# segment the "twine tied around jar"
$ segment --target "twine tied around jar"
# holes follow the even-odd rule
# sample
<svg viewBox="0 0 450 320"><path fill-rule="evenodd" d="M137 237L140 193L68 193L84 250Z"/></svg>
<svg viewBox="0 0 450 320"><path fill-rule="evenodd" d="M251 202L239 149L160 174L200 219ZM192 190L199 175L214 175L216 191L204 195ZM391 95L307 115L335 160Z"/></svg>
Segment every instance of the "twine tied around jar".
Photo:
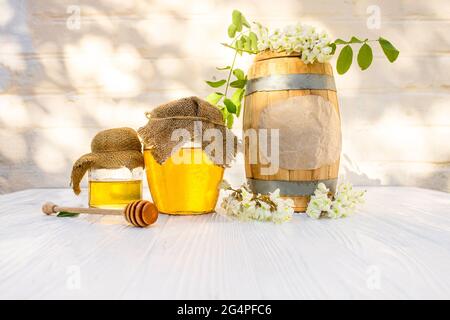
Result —
<svg viewBox="0 0 450 320"><path fill-rule="evenodd" d="M181 130L189 134L193 141L200 136L202 149L205 150L212 142L207 139L202 139L207 131L213 129L217 130L223 141L215 141L213 142L219 144L222 150L221 157L216 154L207 154L214 163L222 167L227 167L235 156L236 152L236 137L225 125L222 114L219 109L206 101L194 96L169 102L157 107L150 112L144 113L149 120L146 126L137 129L146 149L150 149L153 157L160 164L166 161L171 155L179 150L183 146L177 138L176 130ZM232 147L227 146L227 140ZM200 126L195 125L200 122Z"/></svg>

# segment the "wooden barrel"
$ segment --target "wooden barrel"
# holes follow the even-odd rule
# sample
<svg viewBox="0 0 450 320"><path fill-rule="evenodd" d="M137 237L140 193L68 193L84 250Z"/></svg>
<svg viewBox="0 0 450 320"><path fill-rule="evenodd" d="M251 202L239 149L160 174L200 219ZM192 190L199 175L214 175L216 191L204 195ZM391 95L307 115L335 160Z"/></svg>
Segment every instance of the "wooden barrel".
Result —
<svg viewBox="0 0 450 320"><path fill-rule="evenodd" d="M339 110L332 68L329 63L304 64L298 54L291 54L268 52L264 52L257 55L248 73L248 80L244 108L243 128L245 133L247 129L253 128L257 130L260 126L260 115L263 110L278 101L297 96L314 95L320 96L331 103L339 117ZM258 160L252 164L249 160L249 146L248 139L244 139L245 157L245 167L247 182L254 192L265 194L279 188L281 196L291 198L294 202L296 212L305 212L311 193L312 195L321 181L333 192L336 188L339 166L339 159L332 164L309 170L291 170L280 168L274 175L262 175L260 169L263 165ZM299 126L302 126L302 119L298 119ZM340 119L337 127L340 127Z"/></svg>

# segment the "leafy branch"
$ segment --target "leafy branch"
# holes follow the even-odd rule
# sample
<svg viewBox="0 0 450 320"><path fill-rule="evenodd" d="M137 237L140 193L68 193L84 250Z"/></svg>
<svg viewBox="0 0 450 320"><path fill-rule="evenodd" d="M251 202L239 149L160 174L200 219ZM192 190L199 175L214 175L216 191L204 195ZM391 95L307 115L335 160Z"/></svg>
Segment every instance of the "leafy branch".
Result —
<svg viewBox="0 0 450 320"><path fill-rule="evenodd" d="M223 79L210 81L205 81L211 88L222 88L222 91L217 91L212 93L206 97L207 101L216 106L221 110L224 120L228 128L232 128L234 121L234 117L239 117L242 107L242 101L245 94L245 87L247 83L247 75L240 69L235 67L237 56L244 53L254 54L258 53L257 47L258 39L255 33L250 30L250 25L241 12L237 10L233 10L232 15L232 21L228 28L228 37L232 39L230 44L223 43L221 44L235 51L231 65L224 67L218 67L217 70L222 71L226 71L227 75ZM230 88L235 89L232 93Z"/></svg>
<svg viewBox="0 0 450 320"><path fill-rule="evenodd" d="M326 61L335 55L338 47L342 46L336 62L337 73L341 75L349 70L353 62L353 46L360 45L357 57L358 66L363 70L369 68L373 61L373 51L370 44L377 41L388 60L392 63L398 59L399 52L392 43L381 37L375 40L366 39L362 40L354 36L348 41L338 39L330 43L327 36L316 32L305 34L302 28L311 26L301 26L296 33L282 34L277 33L269 34L267 27L261 35L261 27L258 35L252 31L247 20L239 10L232 10L232 21L227 30L231 43L222 43L223 46L234 50L232 64L225 67L215 68L220 71L226 72L222 79L215 79L205 82L211 87L218 90L206 96L206 100L220 109L227 127L232 128L235 117L239 117L241 110L247 82L247 76L241 69L235 68L237 56L244 53L255 54L265 50L271 50L302 53L301 58L305 63L310 63Z"/></svg>
<svg viewBox="0 0 450 320"><path fill-rule="evenodd" d="M376 40L371 40L367 39L363 40L357 38L353 36L348 42L341 39L337 39L329 45L332 47L332 54L335 53L338 45L342 45L344 46L341 50L338 57L336 65L337 72L341 75L346 73L350 68L353 61L353 50L351 45L356 44L361 44L357 57L358 64L361 70L365 70L372 64L373 58L373 52L369 43L374 42L378 42L388 60L392 63L399 57L399 51L389 41L381 37Z"/></svg>

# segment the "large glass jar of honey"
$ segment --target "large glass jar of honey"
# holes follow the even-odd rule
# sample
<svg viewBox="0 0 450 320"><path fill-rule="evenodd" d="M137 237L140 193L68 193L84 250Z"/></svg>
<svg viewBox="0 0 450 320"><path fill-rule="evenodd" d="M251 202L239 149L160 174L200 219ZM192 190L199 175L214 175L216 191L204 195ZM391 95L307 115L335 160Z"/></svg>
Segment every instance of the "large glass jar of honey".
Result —
<svg viewBox="0 0 450 320"><path fill-rule="evenodd" d="M208 213L214 211L217 201L219 193L219 185L223 178L224 168L214 164L202 149L201 147L190 146L181 148L160 165L153 157L150 149L144 150L144 158L148 183L153 200L159 211L163 213L176 215L197 214Z"/></svg>
<svg viewBox="0 0 450 320"><path fill-rule="evenodd" d="M142 186L143 169L142 167L138 167L131 170L125 167L117 169L93 169L89 170L88 178L89 182L89 207L117 209L123 208L131 202L142 199Z"/></svg>

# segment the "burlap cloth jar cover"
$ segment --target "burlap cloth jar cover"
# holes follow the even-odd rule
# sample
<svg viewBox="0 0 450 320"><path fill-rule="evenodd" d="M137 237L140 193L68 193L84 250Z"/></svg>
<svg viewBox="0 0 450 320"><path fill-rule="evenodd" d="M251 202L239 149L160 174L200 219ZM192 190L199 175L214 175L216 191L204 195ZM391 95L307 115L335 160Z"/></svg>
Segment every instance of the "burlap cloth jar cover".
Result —
<svg viewBox="0 0 450 320"><path fill-rule="evenodd" d="M87 171L93 169L115 169L125 167L131 170L138 167L144 167L144 162L141 143L135 130L124 127L105 130L96 134L91 143L91 153L85 154L76 161L73 166L71 176L71 185L75 194L80 194L80 182Z"/></svg>
<svg viewBox="0 0 450 320"><path fill-rule="evenodd" d="M206 101L194 96L180 99L159 106L150 112L145 113L149 120L147 125L138 129L138 133L142 140L146 149L150 149L153 157L160 164L166 161L171 155L179 150L182 146L179 140L174 140L172 136L174 130L183 129L188 131L193 140L198 141L198 137L204 137L205 132L210 129L217 129L221 132L222 141L211 141L208 139L200 139L203 151L212 143L221 143L222 155L218 157L218 154L207 154L212 161L217 165L223 167L228 167L230 163L234 158L236 153L236 136L225 126L222 114L220 110ZM200 129L197 124L201 123Z"/></svg>

